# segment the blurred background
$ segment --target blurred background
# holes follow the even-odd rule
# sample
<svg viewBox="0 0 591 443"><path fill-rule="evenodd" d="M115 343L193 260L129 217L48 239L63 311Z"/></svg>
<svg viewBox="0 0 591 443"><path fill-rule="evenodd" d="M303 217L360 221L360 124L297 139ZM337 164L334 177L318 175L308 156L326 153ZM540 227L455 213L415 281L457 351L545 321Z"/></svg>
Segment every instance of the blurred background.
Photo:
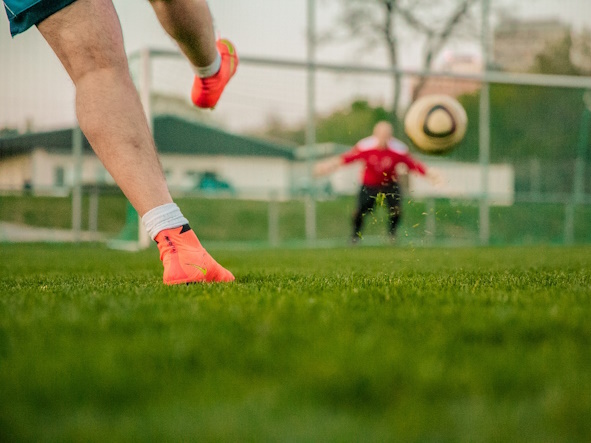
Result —
<svg viewBox="0 0 591 443"><path fill-rule="evenodd" d="M447 183L435 190L419 177L403 175L404 199L403 220L397 241L403 245L569 244L591 242L591 147L591 2L581 0L311 0L295 2L210 0L218 32L236 43L242 64L214 112L197 110L188 102L193 72L158 23L147 0L116 0L132 72L149 117L171 191L204 242L228 247L305 246L339 246L347 243L359 180L360 167L350 166L327 178L313 179L310 168L317 160L344 152L369 133L379 119L393 122L397 138L407 141L401 127L405 111L415 98L434 93L453 95L465 106L470 121L466 138L453 152L443 156L424 156L411 149L416 158L443 171ZM0 19L0 241L107 241L111 246L133 249L147 244L138 227L137 216L76 127L73 86L36 28L11 39L6 18ZM382 244L386 231L386 211L378 209L366 222L365 243Z"/></svg>

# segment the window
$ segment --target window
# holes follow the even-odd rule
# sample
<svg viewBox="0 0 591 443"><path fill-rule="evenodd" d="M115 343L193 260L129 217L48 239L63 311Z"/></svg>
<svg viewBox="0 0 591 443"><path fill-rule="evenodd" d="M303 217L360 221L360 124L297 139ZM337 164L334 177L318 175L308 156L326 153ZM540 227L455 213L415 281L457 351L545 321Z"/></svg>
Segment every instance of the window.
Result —
<svg viewBox="0 0 591 443"><path fill-rule="evenodd" d="M54 185L57 187L63 187L65 184L65 172L64 167L60 166L56 166L54 170Z"/></svg>

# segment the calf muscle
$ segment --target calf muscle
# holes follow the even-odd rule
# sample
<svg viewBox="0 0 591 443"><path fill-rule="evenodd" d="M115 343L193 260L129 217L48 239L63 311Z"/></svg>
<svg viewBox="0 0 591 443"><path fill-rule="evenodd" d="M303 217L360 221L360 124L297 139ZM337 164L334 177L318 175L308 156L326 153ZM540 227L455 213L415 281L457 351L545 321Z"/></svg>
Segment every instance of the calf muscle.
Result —
<svg viewBox="0 0 591 443"><path fill-rule="evenodd" d="M76 108L80 126L95 151L109 172L137 210L141 216L152 208L173 201L170 197L143 109L129 73L119 21L111 0L79 0L40 23L38 28L66 69L76 88Z"/></svg>

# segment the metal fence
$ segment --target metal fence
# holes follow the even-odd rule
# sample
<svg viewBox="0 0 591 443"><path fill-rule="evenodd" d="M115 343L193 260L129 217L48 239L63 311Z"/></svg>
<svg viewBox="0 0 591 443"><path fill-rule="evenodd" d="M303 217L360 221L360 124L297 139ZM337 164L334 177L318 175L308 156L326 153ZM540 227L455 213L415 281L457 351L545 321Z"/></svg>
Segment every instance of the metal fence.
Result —
<svg viewBox="0 0 591 443"><path fill-rule="evenodd" d="M320 192L325 183L317 183L310 175L311 166L321 155L316 142L351 143L347 135L353 130L345 119L329 140L322 123L337 110L346 115L354 101L366 101L371 108L387 107L393 91L393 75L402 76L403 102L410 103L411 89L419 78L428 78L433 91L453 91L467 108L470 119L467 137L463 144L446 158L422 158L447 170L450 186L442 191L431 193L412 181L405 195L405 215L398 241L413 244L496 244L589 242L591 193L589 142L589 104L584 92L591 90L591 77L509 73L493 70L490 26L493 15L488 7L499 7L499 2L482 1L480 30L483 59L480 72L423 71L354 64L319 62L316 57L316 20L313 1L308 1L307 60L242 55L240 71L215 113L198 113L196 118L235 132L268 136L275 125L303 132L301 143L308 149L307 164L297 169L302 181L312 184L304 194L291 189L292 201L277 200L277 190L263 190L267 197L252 206L253 189L237 189L236 195L205 195L188 190L175 190L188 207L218 202L231 208L222 215L222 223L239 216L230 210L252 211L253 217L264 229L253 230L250 236L223 229L208 234L216 241L250 241L275 245L297 242L309 244L341 244L349 235L349 219L354 207L355 175L341 176L341 189L327 195ZM186 61L175 51L146 49L130 55L130 66L148 115L162 113L185 114L188 110L186 95L192 76ZM80 177L75 168L71 171L72 225L75 231L84 230L85 206ZM380 242L385 229L384 211L378 211L367 220L367 243ZM95 205L87 227L100 229L104 205ZM496 167L507 169L509 175L496 179ZM6 205L9 197L1 195L0 205ZM576 8L576 1L570 1L570 7ZM497 189L501 180L505 186Z"/></svg>
<svg viewBox="0 0 591 443"><path fill-rule="evenodd" d="M317 123L328 115L324 103L334 103L340 99L345 107L354 100L363 100L383 106L391 90L391 74L402 74L404 84L411 85L417 77L426 77L456 91L463 88L467 91L459 97L467 108L471 117L469 133L464 143L448 157L438 158L422 157L424 161L445 168L452 164L462 164L473 171L458 178L457 168L451 168L450 182L464 181L464 191L445 190L431 193L409 189L407 204L427 208L422 212L424 220L414 220L412 226L425 228L402 234L416 241L423 234L427 243L487 244L548 242L557 243L585 242L589 240L587 218L591 201L591 187L585 173L589 166L589 110L585 91L591 88L591 79L587 77L492 72L467 74L444 72L438 73L285 60L243 57L241 75L248 79L263 77L271 80L267 82L251 82L248 97L228 95L226 115L239 114L245 99L258 97L262 102L277 100L293 104L290 110L300 117L278 116L288 121L299 123L306 133L305 141L311 153L308 157L309 162L317 161L315 138L318 131ZM158 85L179 84L167 78L167 73L177 74L183 61L175 51L152 51L149 55L151 62L143 61L140 65L158 74L142 74L152 80L152 92L162 95ZM317 221L323 217L323 207L315 203L319 186L317 182L304 202L305 239L310 243L327 239ZM490 170L504 165L510 172L506 186L510 187L510 202L498 194L497 177ZM334 223L348 226L351 206ZM351 194L356 177L349 175L350 185L344 194ZM535 142L552 139L553 146L541 142L537 151ZM561 124L548 126L548 115ZM341 129L345 139L348 129L345 121ZM455 212L461 216L451 217L452 208L464 208ZM523 113L517 116L510 111L516 107ZM544 109L534 109L542 99ZM310 172L309 168L300 170L303 176ZM343 94L342 89L350 89L350 94ZM343 235L347 230L333 229ZM510 92L511 103L505 100ZM342 142L337 135L333 142ZM520 132L535 132L529 136Z"/></svg>

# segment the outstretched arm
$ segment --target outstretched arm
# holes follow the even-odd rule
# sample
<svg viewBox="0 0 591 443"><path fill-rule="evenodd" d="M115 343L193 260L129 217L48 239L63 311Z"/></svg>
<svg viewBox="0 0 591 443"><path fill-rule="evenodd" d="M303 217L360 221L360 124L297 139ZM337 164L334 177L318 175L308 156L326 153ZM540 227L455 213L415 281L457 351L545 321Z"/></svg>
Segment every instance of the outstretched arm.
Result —
<svg viewBox="0 0 591 443"><path fill-rule="evenodd" d="M408 154L403 157L403 162L408 166L409 170L414 171L422 175L427 179L428 179L432 186L439 188L444 184L444 177L442 173L437 169L432 167L428 167L422 163L414 159Z"/></svg>
<svg viewBox="0 0 591 443"><path fill-rule="evenodd" d="M319 162L315 165L314 170L314 176L318 177L332 174L334 172L344 163L342 157L338 156L336 157L332 157Z"/></svg>
<svg viewBox="0 0 591 443"><path fill-rule="evenodd" d="M334 172L341 166L352 162L361 159L362 153L355 145L351 150L339 156L332 157L325 160L319 162L315 165L314 172L315 177L321 176L328 175Z"/></svg>

